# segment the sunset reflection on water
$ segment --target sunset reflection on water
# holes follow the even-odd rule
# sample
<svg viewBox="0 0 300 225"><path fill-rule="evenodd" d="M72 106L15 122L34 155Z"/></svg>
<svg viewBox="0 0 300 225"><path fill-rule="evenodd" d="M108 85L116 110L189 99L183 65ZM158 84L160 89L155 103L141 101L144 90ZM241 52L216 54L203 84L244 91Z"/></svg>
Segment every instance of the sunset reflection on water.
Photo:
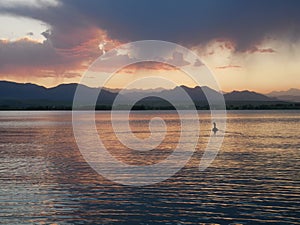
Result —
<svg viewBox="0 0 300 225"><path fill-rule="evenodd" d="M72 130L71 112L0 112L0 178L1 182L0 195L0 217L2 223L11 224L80 224L84 223L99 224L151 224L155 223L186 224L206 223L229 224L267 223L278 224L297 224L299 220L299 205L300 195L299 178L300 160L299 128L300 116L298 111L236 111L228 113L227 128L223 145L216 159L206 171L200 173L198 168L201 157L210 135L212 126L208 112L199 112L201 134L196 151L187 165L179 172L168 180L151 186L139 187L122 186L107 180L90 168L81 155L76 145ZM96 119L99 135L113 156L129 164L150 164L158 162L170 154L178 141L180 124L176 112L166 111L152 112L132 112L130 124L136 137L143 138L149 136L148 123L152 116L159 116L165 119L168 129L166 137L161 145L157 149L146 152L133 151L120 144L113 133L109 122L110 116L109 112L97 112Z"/></svg>

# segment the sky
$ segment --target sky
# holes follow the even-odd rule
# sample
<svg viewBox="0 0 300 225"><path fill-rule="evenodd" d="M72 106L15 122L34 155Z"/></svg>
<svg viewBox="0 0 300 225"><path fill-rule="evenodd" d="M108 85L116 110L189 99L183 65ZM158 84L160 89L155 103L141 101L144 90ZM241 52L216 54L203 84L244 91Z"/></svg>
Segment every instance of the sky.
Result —
<svg viewBox="0 0 300 225"><path fill-rule="evenodd" d="M82 76L92 63L99 57L113 49L133 41L148 40L162 40L176 43L189 49L199 56L202 63L212 71L222 91L242 90L246 89L266 93L275 90L286 90L290 88L300 88L300 15L299 11L300 1L295 0L163 0L35 0L0 0L0 80L5 80L19 82L28 82L50 87L63 83L70 83L79 82ZM183 72L164 63L140 63L119 70L114 78L107 86L113 88L121 88L124 83L140 77L154 76L158 75L167 79L173 78L179 84L190 86L194 85ZM139 88L154 88L164 85L155 82L140 84ZM174 51L170 56L169 60L186 60ZM106 71L99 71L93 76L102 76ZM91 85L97 86L95 82Z"/></svg>

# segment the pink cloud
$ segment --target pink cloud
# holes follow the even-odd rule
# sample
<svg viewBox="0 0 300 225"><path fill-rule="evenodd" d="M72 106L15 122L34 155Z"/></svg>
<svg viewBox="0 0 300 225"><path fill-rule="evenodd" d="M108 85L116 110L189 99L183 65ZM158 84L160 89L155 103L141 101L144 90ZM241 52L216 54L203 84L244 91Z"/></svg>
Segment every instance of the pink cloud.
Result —
<svg viewBox="0 0 300 225"><path fill-rule="evenodd" d="M74 31L71 35L67 33L47 31L43 33L46 39L43 43L26 38L14 41L0 40L0 78L15 77L13 78L24 77L62 77L69 78L79 76L82 72L88 68L89 64L102 54L102 51L98 47L101 41L112 42L103 31L96 28L88 27L87 28Z"/></svg>
<svg viewBox="0 0 300 225"><path fill-rule="evenodd" d="M220 66L215 68L218 69L227 69L238 68L236 69L243 68L241 66L237 65L228 65L224 66Z"/></svg>
<svg viewBox="0 0 300 225"><path fill-rule="evenodd" d="M276 50L275 50L271 48L259 48L255 46L246 51L249 53L276 53Z"/></svg>

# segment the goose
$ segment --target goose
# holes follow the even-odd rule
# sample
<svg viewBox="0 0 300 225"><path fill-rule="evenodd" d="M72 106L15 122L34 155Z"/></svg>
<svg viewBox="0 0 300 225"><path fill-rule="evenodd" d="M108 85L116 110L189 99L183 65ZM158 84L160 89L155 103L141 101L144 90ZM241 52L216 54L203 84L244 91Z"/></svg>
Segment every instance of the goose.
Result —
<svg viewBox="0 0 300 225"><path fill-rule="evenodd" d="M214 121L213 124L214 126L212 130L214 133L215 135L218 130L217 126L216 128L216 123Z"/></svg>

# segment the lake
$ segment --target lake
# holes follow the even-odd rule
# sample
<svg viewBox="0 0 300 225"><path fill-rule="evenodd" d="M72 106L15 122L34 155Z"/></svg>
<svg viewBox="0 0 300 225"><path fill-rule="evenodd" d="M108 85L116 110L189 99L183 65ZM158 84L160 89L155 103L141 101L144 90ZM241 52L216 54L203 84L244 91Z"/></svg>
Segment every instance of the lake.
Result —
<svg viewBox="0 0 300 225"><path fill-rule="evenodd" d="M212 126L209 111L199 111L201 132L195 152L183 169L170 178L162 182L142 187L126 186L112 182L94 171L84 159L78 149L72 130L72 113L61 111L0 111L0 224L299 224L300 218L300 111L277 111L228 111L226 132L223 144L213 163L205 171L199 172L199 163L211 131ZM154 117L163 117L168 127L165 139L155 150L140 153L129 149L120 143L114 134L110 122L110 112L96 112L96 122L99 135L108 149L115 158L129 164L144 165L156 163L170 155L178 142L180 123L176 111L137 111L131 113L130 122L134 135L140 138L149 137L148 121ZM122 113L120 113L120 123L122 123Z"/></svg>

